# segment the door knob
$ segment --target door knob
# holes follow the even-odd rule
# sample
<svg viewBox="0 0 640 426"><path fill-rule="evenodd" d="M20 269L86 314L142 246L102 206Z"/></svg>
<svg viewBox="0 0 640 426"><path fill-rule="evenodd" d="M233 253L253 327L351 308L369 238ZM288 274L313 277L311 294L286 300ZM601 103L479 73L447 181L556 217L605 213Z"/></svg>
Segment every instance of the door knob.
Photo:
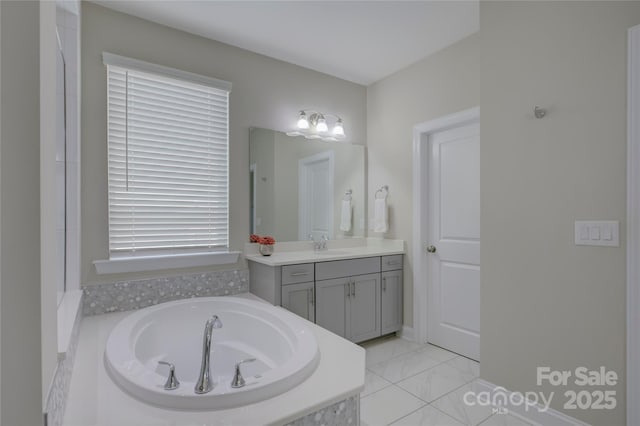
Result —
<svg viewBox="0 0 640 426"><path fill-rule="evenodd" d="M426 250L429 253L435 253L436 251L436 247L432 245L431 245L427 247Z"/></svg>

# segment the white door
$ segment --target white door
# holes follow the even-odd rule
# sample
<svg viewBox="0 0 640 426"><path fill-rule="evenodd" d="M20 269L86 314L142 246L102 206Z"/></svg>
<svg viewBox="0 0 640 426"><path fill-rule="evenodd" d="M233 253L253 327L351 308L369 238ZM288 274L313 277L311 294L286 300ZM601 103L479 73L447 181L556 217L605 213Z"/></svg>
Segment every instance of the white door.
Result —
<svg viewBox="0 0 640 426"><path fill-rule="evenodd" d="M319 240L323 234L328 238L332 238L333 221L334 157L333 151L328 151L308 157L299 160L299 233L299 240L308 240L309 235L313 235L314 240Z"/></svg>
<svg viewBox="0 0 640 426"><path fill-rule="evenodd" d="M473 359L479 360L480 316L480 166L479 148L480 140L478 122L431 134L429 138L428 168L429 172L428 198L428 257L428 338L430 342Z"/></svg>

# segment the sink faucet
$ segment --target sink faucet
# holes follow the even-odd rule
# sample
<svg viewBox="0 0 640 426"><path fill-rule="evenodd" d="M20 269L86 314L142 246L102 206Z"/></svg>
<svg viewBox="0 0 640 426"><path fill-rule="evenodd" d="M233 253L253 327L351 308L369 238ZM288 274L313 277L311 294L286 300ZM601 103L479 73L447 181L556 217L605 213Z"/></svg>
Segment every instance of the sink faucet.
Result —
<svg viewBox="0 0 640 426"><path fill-rule="evenodd" d="M326 235L324 233L321 237L320 245L319 250L326 250L328 249L327 245L328 239Z"/></svg>
<svg viewBox="0 0 640 426"><path fill-rule="evenodd" d="M319 241L316 241L313 235L314 234L309 234L309 240L313 242L314 253L315 252L328 250L327 243L328 239L326 235L324 233L321 237Z"/></svg>
<svg viewBox="0 0 640 426"><path fill-rule="evenodd" d="M198 381L195 386L195 394L204 394L209 392L213 389L214 385L211 375L211 354L212 332L214 328L218 329L222 327L222 323L217 315L212 315L207 321L205 326L203 339L202 360Z"/></svg>

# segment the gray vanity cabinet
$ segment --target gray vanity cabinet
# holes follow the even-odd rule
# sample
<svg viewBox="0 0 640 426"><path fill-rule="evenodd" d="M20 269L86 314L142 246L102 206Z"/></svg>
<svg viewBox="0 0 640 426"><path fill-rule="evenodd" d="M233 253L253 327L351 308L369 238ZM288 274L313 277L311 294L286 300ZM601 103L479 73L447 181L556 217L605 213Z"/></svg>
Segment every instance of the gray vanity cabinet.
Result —
<svg viewBox="0 0 640 426"><path fill-rule="evenodd" d="M283 266L281 270L281 306L312 322L315 322L315 302L314 279L314 272L315 268L313 263L308 263L304 264L292 265Z"/></svg>
<svg viewBox="0 0 640 426"><path fill-rule="evenodd" d="M395 270L382 272L381 312L381 335L388 334L400 330L402 327L403 317L403 270Z"/></svg>
<svg viewBox="0 0 640 426"><path fill-rule="evenodd" d="M279 266L268 266L249 260L250 274L250 291L260 297L276 305L280 305L302 317L353 342L359 342L401 330L403 317L403 278L402 271L403 255L391 255Z"/></svg>
<svg viewBox="0 0 640 426"><path fill-rule="evenodd" d="M347 317L348 325L348 333L347 338L354 342L358 342L374 338L380 336L381 326L380 293L380 273L357 276L352 279L353 283L351 295L349 298L349 308Z"/></svg>
<svg viewBox="0 0 640 426"><path fill-rule="evenodd" d="M333 332L354 342L359 342L380 336L380 273L369 274L351 277L317 281L316 286L317 305L316 310L316 323L321 326Z"/></svg>
<svg viewBox="0 0 640 426"><path fill-rule="evenodd" d="M381 268L382 272L381 276L382 280L381 287L381 335L388 334L402 329L403 317L403 255L381 256Z"/></svg>
<svg viewBox="0 0 640 426"><path fill-rule="evenodd" d="M348 296L350 293L350 280L346 278L317 281L315 284L316 288L316 324L342 337L347 338L347 322Z"/></svg>
<svg viewBox="0 0 640 426"><path fill-rule="evenodd" d="M316 293L317 297L316 314L316 323L354 342L358 342L379 336L381 327L380 318L380 277L381 266L380 257L372 257L316 263Z"/></svg>
<svg viewBox="0 0 640 426"><path fill-rule="evenodd" d="M315 322L315 304L314 283L312 282L287 285L282 286L281 303L284 308L312 322Z"/></svg>

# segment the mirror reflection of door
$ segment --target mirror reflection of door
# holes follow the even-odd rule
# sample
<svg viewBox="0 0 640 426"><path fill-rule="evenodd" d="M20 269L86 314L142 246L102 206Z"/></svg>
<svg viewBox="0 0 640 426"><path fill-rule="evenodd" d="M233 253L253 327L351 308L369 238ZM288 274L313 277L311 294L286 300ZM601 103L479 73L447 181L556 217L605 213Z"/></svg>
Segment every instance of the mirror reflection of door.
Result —
<svg viewBox="0 0 640 426"><path fill-rule="evenodd" d="M315 240L319 240L323 234L329 239L333 238L332 232L333 228L333 212L334 176L334 151L326 151L299 160L299 210L299 240L306 240L311 237Z"/></svg>

